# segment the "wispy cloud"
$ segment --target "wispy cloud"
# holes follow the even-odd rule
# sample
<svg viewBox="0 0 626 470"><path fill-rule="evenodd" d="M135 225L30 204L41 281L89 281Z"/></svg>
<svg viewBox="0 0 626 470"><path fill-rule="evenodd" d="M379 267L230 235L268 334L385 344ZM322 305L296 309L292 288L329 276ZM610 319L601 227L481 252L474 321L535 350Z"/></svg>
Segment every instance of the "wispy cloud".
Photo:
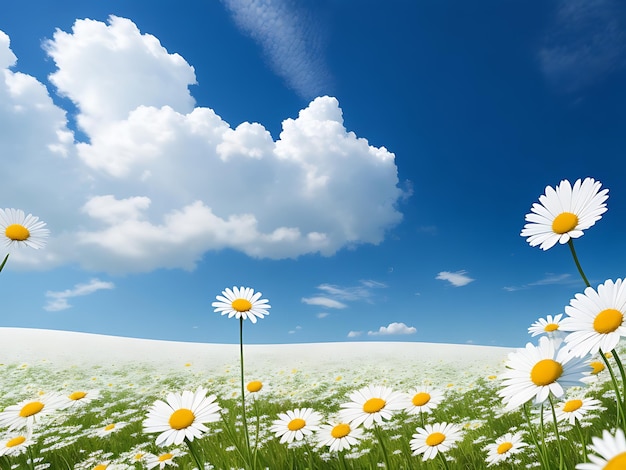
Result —
<svg viewBox="0 0 626 470"><path fill-rule="evenodd" d="M304 297L300 300L304 303L311 305L317 305L334 309L341 309L349 307L346 302L363 301L371 302L372 290L379 289L388 287L383 283L372 280L361 280L357 286L344 287L326 283L318 285L317 288L324 295L320 295L309 297ZM318 315L318 318L322 318L328 314L322 316Z"/></svg>
<svg viewBox="0 0 626 470"><path fill-rule="evenodd" d="M386 326L381 326L378 331L368 331L368 335L372 336L383 335L406 335L415 334L417 330L415 327L410 327L405 324L401 322L393 322Z"/></svg>
<svg viewBox="0 0 626 470"><path fill-rule="evenodd" d="M436 277L436 279L443 280L450 282L453 286L458 287L464 286L475 280L467 276L465 270L455 272L443 271L439 273Z"/></svg>
<svg viewBox="0 0 626 470"><path fill-rule="evenodd" d="M544 45L539 52L539 59L542 70L549 81L561 90L572 92L598 82L613 71L626 65L626 17L620 7L620 2L615 0L560 0L557 5L555 22L547 33Z"/></svg>
<svg viewBox="0 0 626 470"><path fill-rule="evenodd" d="M356 337L361 336L363 332L361 331L350 331L347 336L348 338L352 338Z"/></svg>
<svg viewBox="0 0 626 470"><path fill-rule="evenodd" d="M50 311L59 311L67 309L71 307L68 301L69 298L88 295L103 289L113 289L115 285L111 282L106 282L95 278L84 284L76 284L73 289L69 289L62 291L47 291L45 295L48 299L47 303L44 307L45 310Z"/></svg>
<svg viewBox="0 0 626 470"><path fill-rule="evenodd" d="M239 28L261 46L270 66L276 74L283 78L299 95L307 99L329 93L328 86L330 76L323 55L325 37L323 25L313 9L307 9L300 3L287 0L222 0Z"/></svg>
<svg viewBox="0 0 626 470"><path fill-rule="evenodd" d="M581 281L572 278L571 274L559 274L547 273L545 277L539 280L535 281L525 284L517 286L505 286L503 289L510 292L528 289L534 287L538 286L553 285L570 285Z"/></svg>
<svg viewBox="0 0 626 470"><path fill-rule="evenodd" d="M316 305L334 309L343 309L347 307L347 305L343 303L333 299L326 297L318 296L313 297L301 298L302 302L311 305Z"/></svg>

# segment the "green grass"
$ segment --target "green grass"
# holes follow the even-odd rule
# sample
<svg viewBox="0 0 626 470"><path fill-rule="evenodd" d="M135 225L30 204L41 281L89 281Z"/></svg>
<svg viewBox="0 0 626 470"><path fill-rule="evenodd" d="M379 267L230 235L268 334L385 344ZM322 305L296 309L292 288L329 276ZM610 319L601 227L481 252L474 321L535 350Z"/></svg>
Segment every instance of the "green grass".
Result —
<svg viewBox="0 0 626 470"><path fill-rule="evenodd" d="M236 448L245 448L236 370L209 376L191 367L165 372L146 367L119 369L102 367L87 369L76 367L61 369L45 363L32 365L20 364L0 365L0 410L26 399L36 399L39 393L70 393L76 390L99 389L100 398L78 409L58 411L34 426L34 443L26 454L0 458L0 469L30 469L29 455L35 458L35 469L92 469L106 461L137 469L147 468L140 462L133 461L133 456L143 452L162 454L168 449L155 447L156 434L143 434L142 423L150 406L169 392L194 391L200 385L215 394L222 409L222 421L209 424L210 432L195 442L204 460L217 469L240 469L246 465ZM253 377L264 382L264 390L247 399L247 413L250 436L254 439L259 416L258 468L283 469L378 469L386 459L393 469L431 469L444 468L440 457L423 463L421 456L412 456L409 443L421 421L420 416L399 412L381 426L382 445L370 429L361 444L339 455L317 447L314 440L286 445L279 442L268 429L278 414L294 408L311 407L330 419L348 399L349 393L363 385L382 385L369 373L347 372L347 379L330 372L316 376L313 372L301 371L276 371L267 377ZM440 370L436 375L427 377L432 386L445 391L445 399L432 413L424 415L425 423L448 422L463 426L463 440L444 454L450 469L486 469L484 447L506 432L523 431L527 443L532 444L522 410L506 413L498 396L499 381L480 372L475 377L470 374L443 376ZM603 371L585 393L602 401L604 409L587 416L582 429L585 443L615 425L616 407L608 372ZM572 469L583 460L578 430L567 424L560 424L565 468ZM415 376L377 377L381 382L397 391L405 392L427 379L417 367ZM525 450L497 468L535 468L540 466L535 448L530 444ZM553 425L547 420L545 434L552 468L558 468L559 460ZM179 447L186 453L174 460L181 469L194 469L195 465L184 444ZM101 438L94 433L112 422L128 424ZM537 422L532 425L536 433L540 432ZM7 438L16 435L0 431Z"/></svg>

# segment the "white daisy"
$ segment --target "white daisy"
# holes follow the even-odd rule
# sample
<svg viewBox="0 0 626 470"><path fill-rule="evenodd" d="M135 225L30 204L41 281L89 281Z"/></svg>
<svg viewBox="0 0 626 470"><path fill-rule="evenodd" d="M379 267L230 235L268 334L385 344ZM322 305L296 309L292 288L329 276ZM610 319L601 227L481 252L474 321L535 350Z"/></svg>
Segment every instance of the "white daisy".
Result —
<svg viewBox="0 0 626 470"><path fill-rule="evenodd" d="M209 429L202 423L214 422L220 419L219 411L220 407L215 401L216 395L206 396L207 390L201 387L194 393L185 390L182 394L168 393L166 401L157 400L150 409L147 417L143 423L144 433L160 433L156 440L156 445L168 446L181 444L186 439L192 442L194 438L199 438Z"/></svg>
<svg viewBox="0 0 626 470"><path fill-rule="evenodd" d="M365 428L371 428L376 424L380 424L384 420L390 419L395 411L403 409L406 405L406 396L387 387L383 386L367 386L350 393L349 398L353 401L341 405L340 415L341 419L356 427L363 423Z"/></svg>
<svg viewBox="0 0 626 470"><path fill-rule="evenodd" d="M73 392L66 396L66 402L63 408L74 408L86 405L96 399L99 398L100 394L99 390L89 390L85 391L81 390L78 390Z"/></svg>
<svg viewBox="0 0 626 470"><path fill-rule="evenodd" d="M528 243L532 246L539 245L542 250L546 250L558 243L562 244L567 243L570 239L577 238L583 235L583 231L593 226L596 222L607 209L605 202L608 197L608 188L600 191L601 183L591 178L585 178L584 182L578 179L572 187L569 181L563 180L557 188L546 187L545 194L539 197L539 203L534 203L530 213L526 215L525 220L530 223L525 225L520 235L527 238Z"/></svg>
<svg viewBox="0 0 626 470"><path fill-rule="evenodd" d="M184 453L179 449L173 449L165 453L158 455L148 453L144 455L145 463L147 469L152 469L157 467L161 470L165 468L165 466L178 466L173 460Z"/></svg>
<svg viewBox="0 0 626 470"><path fill-rule="evenodd" d="M485 449L488 453L486 460L489 467L505 461L513 455L522 452L528 444L524 443L522 439L522 435L521 431L516 433L508 433L496 439L495 443L487 445Z"/></svg>
<svg viewBox="0 0 626 470"><path fill-rule="evenodd" d="M263 383L261 381L255 380L247 383L246 388L246 390L250 393L256 393L260 392L263 387Z"/></svg>
<svg viewBox="0 0 626 470"><path fill-rule="evenodd" d="M8 406L0 414L0 426L7 427L9 430L23 428L30 428L42 418L61 408L65 403L65 398L55 394L44 394L33 400L24 400L15 405Z"/></svg>
<svg viewBox="0 0 626 470"><path fill-rule="evenodd" d="M503 389L498 392L506 406L506 411L512 410L534 398L536 403L540 403L546 400L550 394L558 398L564 394L564 388L583 384L582 379L589 374L589 368L588 361L573 357L567 348L556 349L554 341L546 337L541 337L537 346L529 342L525 348L520 348L517 352L509 353L506 365L507 369L501 376Z"/></svg>
<svg viewBox="0 0 626 470"><path fill-rule="evenodd" d="M262 295L261 292L254 293L254 289L241 287L233 287L233 289L226 288L221 295L216 296L218 302L213 302L211 306L215 308L214 312L226 315L230 318L234 317L238 318L249 319L252 323L256 323L257 317L261 319L266 315L270 315L268 311L271 307L266 299L259 299Z"/></svg>
<svg viewBox="0 0 626 470"><path fill-rule="evenodd" d="M117 432L129 424L126 422L112 422L96 430L95 435L99 437L106 437L116 432Z"/></svg>
<svg viewBox="0 0 626 470"><path fill-rule="evenodd" d="M588 448L599 455L588 454L588 457L591 463L581 463L574 467L578 470L618 470L626 468L626 439L622 430L618 429L614 437L609 431L604 430L602 438L594 437L592 439L593 444Z"/></svg>
<svg viewBox="0 0 626 470"><path fill-rule="evenodd" d="M321 425L318 434L317 432L318 447L328 446L331 452L346 450L359 443L359 442L363 437L363 432L362 428L350 425L349 423L337 422L336 423Z"/></svg>
<svg viewBox="0 0 626 470"><path fill-rule="evenodd" d="M0 440L0 456L9 455L18 455L26 451L27 447L33 444L32 435L30 432L25 432L27 433L17 435L6 439Z"/></svg>
<svg viewBox="0 0 626 470"><path fill-rule="evenodd" d="M558 422L564 421L568 421L570 425L575 425L576 419L580 422L589 411L603 409L601 402L595 398L571 398L556 405L554 411ZM552 420L552 409L547 409L544 413L544 419Z"/></svg>
<svg viewBox="0 0 626 470"><path fill-rule="evenodd" d="M576 294L574 299L570 300L570 305L565 308L565 312L568 316L561 323L562 330L570 333L566 336L565 340L575 355L582 357L588 354L594 354L599 351L608 352L616 347L621 337L626 335L626 324L623 319L626 311L626 285L620 278L616 281L608 280L598 286L597 291L590 287L585 288L584 294Z"/></svg>
<svg viewBox="0 0 626 470"><path fill-rule="evenodd" d="M427 425L423 428L418 427L410 442L410 446L414 456L423 454L423 461L435 458L438 452L445 452L455 445L458 441L462 439L462 433L461 429L457 424L445 423L436 423L432 425Z"/></svg>
<svg viewBox="0 0 626 470"><path fill-rule="evenodd" d="M322 415L310 408L302 408L278 414L279 419L273 421L273 425L270 427L270 431L275 433L275 437L280 437L280 443L290 443L294 441L299 441L303 439L307 436L320 429L319 425L322 419Z"/></svg>
<svg viewBox="0 0 626 470"><path fill-rule="evenodd" d="M44 247L50 230L43 228L47 225L31 214L26 215L22 210L10 209L6 209L0 209L0 234L4 235L4 247L10 247L23 245L37 249Z"/></svg>
<svg viewBox="0 0 626 470"><path fill-rule="evenodd" d="M539 335L544 334L550 337L554 337L561 334L560 325L563 314L559 314L555 316L549 315L545 318L541 318L534 322L528 329L529 334L533 337Z"/></svg>
<svg viewBox="0 0 626 470"><path fill-rule="evenodd" d="M435 409L443 400L444 394L442 391L427 386L412 389L408 394L408 402L405 406L405 411L409 414L413 414L428 413Z"/></svg>

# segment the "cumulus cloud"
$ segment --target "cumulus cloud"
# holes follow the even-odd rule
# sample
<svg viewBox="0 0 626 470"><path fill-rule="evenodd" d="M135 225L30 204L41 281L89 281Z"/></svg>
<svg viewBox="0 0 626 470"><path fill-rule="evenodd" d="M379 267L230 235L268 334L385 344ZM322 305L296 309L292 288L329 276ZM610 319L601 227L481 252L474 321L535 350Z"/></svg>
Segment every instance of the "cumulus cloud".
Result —
<svg viewBox="0 0 626 470"><path fill-rule="evenodd" d="M114 289L114 283L102 281L98 279L91 279L87 284L76 284L73 289L69 289L62 291L49 291L45 294L48 299L47 303L44 307L45 310L50 311L59 311L67 309L71 307L67 299L75 297L89 295L100 290L107 289Z"/></svg>
<svg viewBox="0 0 626 470"><path fill-rule="evenodd" d="M25 267L38 263L41 268L76 262L84 268L109 272L139 272L162 268L192 269L207 251L230 248L258 258L283 259L314 253L329 257L345 247L363 243L378 244L403 217L395 206L402 198L393 154L384 147L375 147L345 128L339 102L330 96L317 97L294 117L284 119L279 137L275 140L261 124L244 122L233 127L208 107L196 107L187 87L195 82L194 69L180 55L167 51L154 36L143 33L129 20L112 16L107 23L91 20L77 20L70 33L57 30L45 46L57 69L49 76L58 93L74 102L83 141L75 142L64 110L54 105L47 88L34 78L11 70L16 63L6 35L0 35L0 103L0 153L21 156L7 161L0 176L0 196L9 205L26 210L46 221L52 233L44 255L20 254L13 265Z"/></svg>
<svg viewBox="0 0 626 470"><path fill-rule="evenodd" d="M453 272L443 271L439 273L436 277L436 279L443 280L450 282L453 286L458 287L464 286L475 280L466 275L466 271L462 270L461 271Z"/></svg>
<svg viewBox="0 0 626 470"><path fill-rule="evenodd" d="M313 15L313 11L319 11L319 5L314 5L315 10L307 10L303 3L287 0L261 0L257 1L241 0L222 0L239 28L257 42L262 48L272 70L285 80L287 84L301 96L308 99L321 94L327 93L330 76L323 58L324 36L322 25L319 18Z"/></svg>
<svg viewBox="0 0 626 470"><path fill-rule="evenodd" d="M626 65L626 36L624 32L626 17L619 1L611 0L560 0L557 5L555 22L546 35L545 42L539 53L539 59L542 70L549 81L563 91L572 92L600 81L614 70L622 68Z"/></svg>
<svg viewBox="0 0 626 470"><path fill-rule="evenodd" d="M322 306L327 308L338 309L343 309L347 307L347 305L343 303L333 299L326 297L318 296L313 297L303 298L302 297L301 301L309 305L313 305Z"/></svg>
<svg viewBox="0 0 626 470"><path fill-rule="evenodd" d="M393 322L386 326L381 326L378 331L368 331L368 335L372 336L383 335L406 335L415 334L417 330L415 327L410 327L403 323L399 322Z"/></svg>

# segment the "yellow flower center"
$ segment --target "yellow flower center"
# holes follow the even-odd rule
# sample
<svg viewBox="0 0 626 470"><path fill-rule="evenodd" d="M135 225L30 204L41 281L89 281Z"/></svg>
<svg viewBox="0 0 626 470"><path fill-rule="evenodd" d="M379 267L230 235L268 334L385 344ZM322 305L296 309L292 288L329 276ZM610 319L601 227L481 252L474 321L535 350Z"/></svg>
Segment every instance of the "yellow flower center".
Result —
<svg viewBox="0 0 626 470"><path fill-rule="evenodd" d="M533 367L530 374L533 383L538 386L546 386L556 381L563 373L563 368L560 363L551 359L544 359L536 363Z"/></svg>
<svg viewBox="0 0 626 470"><path fill-rule="evenodd" d="M375 413L380 411L386 404L385 400L378 398L369 398L363 405L363 411L367 413Z"/></svg>
<svg viewBox="0 0 626 470"><path fill-rule="evenodd" d="M29 417L38 413L43 409L45 405L38 401L30 402L23 406L19 413L19 416L25 418Z"/></svg>
<svg viewBox="0 0 626 470"><path fill-rule="evenodd" d="M578 410L583 404L584 403L580 400L578 399L575 399L567 401L563 407L563 411L566 412L572 412Z"/></svg>
<svg viewBox="0 0 626 470"><path fill-rule="evenodd" d="M439 445L445 440L445 435L439 432L434 432L429 435L426 439L425 444L432 447Z"/></svg>
<svg viewBox="0 0 626 470"><path fill-rule="evenodd" d="M69 397L70 400L75 400L75 401L83 399L87 394L85 393L87 392L77 391L70 394Z"/></svg>
<svg viewBox="0 0 626 470"><path fill-rule="evenodd" d="M614 309L610 308L602 311L595 317L593 324L595 331L601 334L607 334L615 331L618 327L622 325L623 319L623 315L621 311Z"/></svg>
<svg viewBox="0 0 626 470"><path fill-rule="evenodd" d="M300 418L295 418L289 422L287 428L291 431L296 431L302 429L306 424L305 420L304 420Z"/></svg>
<svg viewBox="0 0 626 470"><path fill-rule="evenodd" d="M158 457L159 462L162 462L171 459L173 456L174 455L170 453L166 453L161 455Z"/></svg>
<svg viewBox="0 0 626 470"><path fill-rule="evenodd" d="M557 216L554 220L552 224L552 231L558 234L563 234L568 232L574 229L578 224L578 218L575 214L568 212L563 212Z"/></svg>
<svg viewBox="0 0 626 470"><path fill-rule="evenodd" d="M603 470L620 470L626 468L626 452L622 452L608 461L606 465L603 468Z"/></svg>
<svg viewBox="0 0 626 470"><path fill-rule="evenodd" d="M513 446L514 445L510 442L502 442L497 448L497 453L500 454L504 454L508 452Z"/></svg>
<svg viewBox="0 0 626 470"><path fill-rule="evenodd" d="M116 424L112 423L110 424L106 426L105 426L104 430L106 431L110 431L114 429Z"/></svg>
<svg viewBox="0 0 626 470"><path fill-rule="evenodd" d="M29 230L25 227L19 224L13 224L6 227L5 231L5 235L10 239L16 241L22 241L27 240L30 236Z"/></svg>
<svg viewBox="0 0 626 470"><path fill-rule="evenodd" d="M596 375L603 371L605 369L605 365L602 362L598 361L592 361L590 364L592 370L591 374Z"/></svg>
<svg viewBox="0 0 626 470"><path fill-rule="evenodd" d="M9 440L6 444L6 447L11 448L19 445L25 442L26 440L27 439L23 436L19 436Z"/></svg>
<svg viewBox="0 0 626 470"><path fill-rule="evenodd" d="M193 423L195 419L195 414L190 410L185 408L181 408L173 412L169 419L169 424L172 429L179 430L189 427Z"/></svg>
<svg viewBox="0 0 626 470"><path fill-rule="evenodd" d="M232 308L238 312L245 312L249 311L252 307L252 306L251 302L245 299L239 298L234 300L233 300L231 304Z"/></svg>
<svg viewBox="0 0 626 470"><path fill-rule="evenodd" d="M559 329L559 325L555 323L550 323L546 325L545 324L544 331L547 332L552 332Z"/></svg>
<svg viewBox="0 0 626 470"><path fill-rule="evenodd" d="M263 386L262 382L258 381L252 381L247 384L247 390L252 393L253 393L257 392L261 390Z"/></svg>
<svg viewBox="0 0 626 470"><path fill-rule="evenodd" d="M331 431L331 436L334 438L338 439L342 438L346 436L350 433L351 429L349 425L344 423L342 423L333 427Z"/></svg>
<svg viewBox="0 0 626 470"><path fill-rule="evenodd" d="M94 470L106 470L106 469L108 466L109 465L101 464L100 465L96 465L93 469Z"/></svg>
<svg viewBox="0 0 626 470"><path fill-rule="evenodd" d="M426 404L430 401L431 397L428 393L424 392L420 392L413 396L412 401L413 405L416 406L422 406Z"/></svg>

